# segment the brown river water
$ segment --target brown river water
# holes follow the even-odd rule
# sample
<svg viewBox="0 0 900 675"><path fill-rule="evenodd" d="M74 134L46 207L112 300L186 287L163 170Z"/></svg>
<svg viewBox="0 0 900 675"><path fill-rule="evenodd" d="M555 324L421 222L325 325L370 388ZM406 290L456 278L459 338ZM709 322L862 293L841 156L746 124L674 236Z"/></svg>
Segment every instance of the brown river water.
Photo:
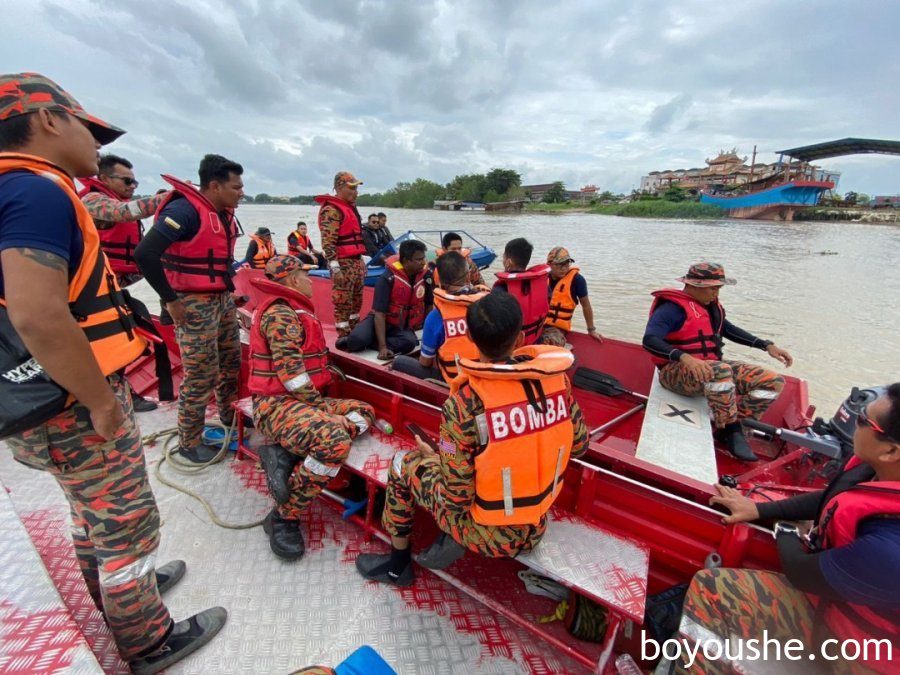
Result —
<svg viewBox="0 0 900 675"><path fill-rule="evenodd" d="M723 289L720 298L732 322L789 350L796 360L787 373L808 380L811 401L822 415L829 418L853 386L878 385L900 380L900 317L895 304L900 296L900 226L893 224L865 224L821 222L776 223L738 220L704 221L634 219L578 213L498 215L472 212L361 208L361 216L384 210L394 237L408 230L464 230L501 255L506 240L523 235L536 245L532 263L541 262L551 247L565 245L587 280L598 328L604 335L635 342L641 341L653 290L675 285L693 261L704 259L721 262L738 284ZM317 206L243 205L237 214L247 234L264 225L271 229L278 251L286 251L286 237L298 219L308 222L311 239L318 247ZM726 350L729 357L781 368L764 353L729 343ZM138 296L149 301L154 293L143 282L136 288ZM248 238L239 239L236 254L243 258ZM576 312L575 327L584 328L580 311ZM438 234L421 236L437 246ZM501 270L499 257L490 270Z"/></svg>

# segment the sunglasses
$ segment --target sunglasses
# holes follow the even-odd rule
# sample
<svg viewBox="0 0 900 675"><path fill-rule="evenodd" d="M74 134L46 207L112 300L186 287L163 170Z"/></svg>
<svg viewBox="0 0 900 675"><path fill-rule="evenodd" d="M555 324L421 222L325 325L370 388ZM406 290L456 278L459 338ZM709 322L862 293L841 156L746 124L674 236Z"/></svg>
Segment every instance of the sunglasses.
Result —
<svg viewBox="0 0 900 675"><path fill-rule="evenodd" d="M856 425L870 428L877 433L894 442L899 442L887 434L885 430L867 414L866 408L862 408L859 412Z"/></svg>
<svg viewBox="0 0 900 675"><path fill-rule="evenodd" d="M118 179L122 181L127 188L132 186L136 187L139 185L139 181L135 179L128 177L116 175L109 176L114 179Z"/></svg>

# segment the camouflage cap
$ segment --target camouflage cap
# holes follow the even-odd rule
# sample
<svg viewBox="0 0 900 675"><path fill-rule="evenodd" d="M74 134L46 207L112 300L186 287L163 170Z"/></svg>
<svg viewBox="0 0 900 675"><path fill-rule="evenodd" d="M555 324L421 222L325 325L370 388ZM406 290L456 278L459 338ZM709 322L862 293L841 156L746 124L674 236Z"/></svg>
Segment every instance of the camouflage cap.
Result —
<svg viewBox="0 0 900 675"><path fill-rule="evenodd" d="M565 248L561 246L558 246L551 249L547 256L547 264L558 264L576 262L571 257L569 251Z"/></svg>
<svg viewBox="0 0 900 675"><path fill-rule="evenodd" d="M337 189L345 185L356 186L364 184L356 178L352 173L345 171L337 173L334 178L334 189Z"/></svg>
<svg viewBox="0 0 900 675"><path fill-rule="evenodd" d="M732 285L736 284L736 280L725 276L724 268L720 263L706 262L699 262L692 265L686 275L676 280L686 284L697 287L706 287L728 285Z"/></svg>
<svg viewBox="0 0 900 675"><path fill-rule="evenodd" d="M110 143L122 135L125 131L87 113L75 99L52 80L37 73L28 72L22 73L0 75L0 121L12 118L16 116L34 112L42 108L70 114L86 122L96 140L103 145Z"/></svg>
<svg viewBox="0 0 900 675"><path fill-rule="evenodd" d="M303 262L299 258L292 255L279 254L274 256L267 261L265 268L265 274L267 278L273 281L279 281L287 277L295 271L304 270L316 269L316 265Z"/></svg>

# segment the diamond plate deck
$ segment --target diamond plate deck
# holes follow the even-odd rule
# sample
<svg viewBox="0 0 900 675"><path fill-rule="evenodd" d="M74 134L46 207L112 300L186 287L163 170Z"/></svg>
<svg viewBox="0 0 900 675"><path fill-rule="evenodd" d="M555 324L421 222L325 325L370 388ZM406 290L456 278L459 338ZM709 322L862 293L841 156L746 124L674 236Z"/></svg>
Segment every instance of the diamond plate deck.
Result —
<svg viewBox="0 0 900 675"><path fill-rule="evenodd" d="M47 673L66 672L90 674L94 673L103 674L102 669L45 569L25 528L18 518L6 490L0 486L0 587L0 673Z"/></svg>
<svg viewBox="0 0 900 675"><path fill-rule="evenodd" d="M365 582L352 565L359 551L384 550L382 543L365 544L362 529L344 521L317 501L301 521L308 552L298 563L282 562L272 554L261 528L234 530L216 527L198 501L159 483L153 474L163 449L158 445L145 448L154 489L163 519L159 563L179 557L187 562L187 576L164 597L176 620L215 604L228 608L229 622L214 642L169 670L173 673L286 673L311 664L335 665L360 645L371 644L399 673L585 673L585 669L422 569L413 588L399 589ZM18 465L0 443L0 474L10 490L11 501L41 553L79 626L107 673L125 672L98 612L83 605L87 592L77 573L77 565L68 535L68 508L52 477ZM199 475L182 476L164 464L163 475L204 496L223 519L236 524L258 521L273 505L264 488L264 476L252 462L229 459ZM174 404L164 404L156 411L138 416L144 435L175 425ZM375 438L368 447L370 458L379 445ZM0 578L8 577L3 567Z"/></svg>
<svg viewBox="0 0 900 675"><path fill-rule="evenodd" d="M537 546L530 552L518 555L516 559L541 574L583 591L601 603L617 609L639 623L643 621L649 565L649 553L648 549L554 508L551 512L546 533Z"/></svg>
<svg viewBox="0 0 900 675"><path fill-rule="evenodd" d="M719 477L711 431L709 407L704 397L686 397L667 390L659 383L658 372L655 368L641 433L636 452L636 457L666 469L708 484L716 483Z"/></svg>

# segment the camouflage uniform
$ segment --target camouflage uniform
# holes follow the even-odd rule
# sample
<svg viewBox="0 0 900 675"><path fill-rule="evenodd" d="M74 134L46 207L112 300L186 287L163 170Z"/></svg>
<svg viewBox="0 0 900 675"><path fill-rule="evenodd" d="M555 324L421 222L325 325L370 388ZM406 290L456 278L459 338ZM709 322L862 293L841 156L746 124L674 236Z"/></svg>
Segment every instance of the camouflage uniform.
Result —
<svg viewBox="0 0 900 675"><path fill-rule="evenodd" d="M350 399L337 399L324 397L309 383L291 392L276 396L254 395L254 421L259 431L304 461L297 464L289 482L291 496L288 502L278 507L279 515L288 520L296 520L320 492L331 477L335 476L350 452L352 439L361 433L355 422L349 433L333 416L350 416L351 421L364 421L370 427L375 421L374 409L366 403ZM305 341L304 328L287 302L275 301L260 318L260 327L271 351L274 369L282 383L302 378L306 371L299 346Z"/></svg>
<svg viewBox="0 0 900 675"><path fill-rule="evenodd" d="M800 639L809 651L823 636L813 634L821 622L808 596L791 585L784 575L760 570L718 568L700 571L694 576L686 597L679 631L681 637L689 641L732 638L758 639L762 648L763 630L767 631L768 638L779 641L782 646L790 639ZM825 663L804 658L794 663L783 659L777 665L778 672L852 672L847 663L839 661ZM702 675L735 672L727 659L706 660L701 648L690 670L681 665L678 670Z"/></svg>
<svg viewBox="0 0 900 675"><path fill-rule="evenodd" d="M119 436L106 442L94 431L88 408L78 403L44 424L6 439L16 460L26 465L52 474L64 492L72 512L75 551L90 594L104 614L122 658L128 660L158 645L168 633L172 620L158 593L154 568L155 554L159 541L160 516L148 480L139 430L136 424L127 387L119 376L111 376L109 380L116 396L125 409L125 421Z"/></svg>
<svg viewBox="0 0 900 675"><path fill-rule="evenodd" d="M335 324L339 337L345 337L359 322L367 267L360 257L346 258L337 258L337 238L343 215L335 207L326 205L321 208L318 218L318 224L320 229L323 252L328 262L338 260L341 274L332 278L332 298L335 315Z"/></svg>
<svg viewBox="0 0 900 675"><path fill-rule="evenodd" d="M475 262L468 256L466 260L468 268L468 283L472 286L482 286L486 285L480 270Z"/></svg>
<svg viewBox="0 0 900 675"><path fill-rule="evenodd" d="M440 453L422 453L419 449L395 455L389 477L382 523L386 531L393 536L407 536L411 532L415 507L421 506L433 515L440 529L466 548L489 557L514 556L520 552L531 550L540 540L546 528L546 518L536 525L487 526L476 523L470 514L475 495L475 476L474 457L485 445L479 441L476 418L485 412L484 405L469 384L465 384L444 403L440 434ZM574 435L571 456L578 457L588 449L588 433L581 411L568 388L567 398L574 427Z"/></svg>
<svg viewBox="0 0 900 675"><path fill-rule="evenodd" d="M220 417L227 424L233 417L232 404L238 400L241 362L241 350L236 308L231 293L218 293L177 293L185 308L185 321L183 326L176 327L176 336L180 350L184 376L179 393L178 417L179 437L182 448L193 448L200 445L207 406L213 389Z"/></svg>
<svg viewBox="0 0 900 675"><path fill-rule="evenodd" d="M713 414L716 428L720 428L744 418L760 419L767 409L777 398L784 385L784 378L773 371L761 367L735 361L705 361L714 369L713 379L706 383L698 382L681 362L672 362L663 366L659 373L659 381L665 388L682 395L691 396L702 394L706 397Z"/></svg>
<svg viewBox="0 0 900 675"><path fill-rule="evenodd" d="M82 199L98 230L110 229L120 222L132 221L151 216L155 213L160 204L166 199L168 193L127 201L116 200L99 192L88 192ZM117 272L117 277L120 287L125 287L135 283L143 278L139 272L122 274Z"/></svg>

